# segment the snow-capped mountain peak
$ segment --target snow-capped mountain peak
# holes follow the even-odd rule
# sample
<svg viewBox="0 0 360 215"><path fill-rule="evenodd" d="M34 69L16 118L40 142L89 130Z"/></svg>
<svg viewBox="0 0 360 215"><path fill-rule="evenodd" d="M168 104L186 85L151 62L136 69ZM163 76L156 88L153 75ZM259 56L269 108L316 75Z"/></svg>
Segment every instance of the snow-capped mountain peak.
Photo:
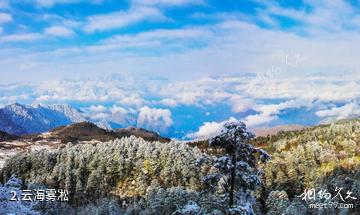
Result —
<svg viewBox="0 0 360 215"><path fill-rule="evenodd" d="M78 122L86 121L86 119L83 115L81 111L74 108L68 105L63 105L59 104L55 105L38 104L34 105L23 105L16 103L0 108L0 130L4 131L10 134L14 134L18 135L38 133L44 132L56 127L73 123Z"/></svg>
<svg viewBox="0 0 360 215"><path fill-rule="evenodd" d="M62 113L67 117L73 122L79 122L86 121L85 117L83 116L83 112L80 110L74 108L67 104L54 104L50 105L44 104L34 104L36 105L32 105L32 107L40 109L48 109Z"/></svg>

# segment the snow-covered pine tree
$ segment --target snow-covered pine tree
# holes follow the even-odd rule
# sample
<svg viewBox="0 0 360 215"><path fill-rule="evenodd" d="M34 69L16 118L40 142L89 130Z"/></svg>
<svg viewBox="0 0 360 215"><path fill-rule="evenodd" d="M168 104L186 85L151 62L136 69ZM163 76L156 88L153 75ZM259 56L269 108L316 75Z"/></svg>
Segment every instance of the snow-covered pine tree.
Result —
<svg viewBox="0 0 360 215"><path fill-rule="evenodd" d="M209 142L211 146L222 148L224 151L224 155L216 159L214 166L215 171L205 177L203 181L207 188L213 188L212 190L219 193L219 186L221 191L222 197L224 197L224 201L228 202L229 208L234 208L241 205L246 206L253 198L252 193L261 183L261 172L257 167L258 158L259 159L264 162L270 158L268 154L263 149L255 148L249 142L255 137L246 127L246 126L243 122L233 121L225 124L221 134L211 139Z"/></svg>

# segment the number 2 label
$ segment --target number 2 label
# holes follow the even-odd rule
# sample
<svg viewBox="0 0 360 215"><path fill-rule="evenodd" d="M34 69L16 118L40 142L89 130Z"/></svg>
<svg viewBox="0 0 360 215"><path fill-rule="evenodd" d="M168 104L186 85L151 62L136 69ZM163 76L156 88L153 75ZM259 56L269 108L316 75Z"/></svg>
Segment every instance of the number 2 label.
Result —
<svg viewBox="0 0 360 215"><path fill-rule="evenodd" d="M12 199L11 197L10 201L17 201L18 200L16 196L17 196L17 193L15 191L11 191L12 195Z"/></svg>

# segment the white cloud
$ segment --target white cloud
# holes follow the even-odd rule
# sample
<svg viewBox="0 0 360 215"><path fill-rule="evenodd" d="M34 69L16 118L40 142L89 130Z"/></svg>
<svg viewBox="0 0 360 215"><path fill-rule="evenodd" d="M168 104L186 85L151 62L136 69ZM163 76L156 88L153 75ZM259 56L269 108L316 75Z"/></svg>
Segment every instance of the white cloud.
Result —
<svg viewBox="0 0 360 215"><path fill-rule="evenodd" d="M9 4L7 0L1 0L0 3L0 8L8 8Z"/></svg>
<svg viewBox="0 0 360 215"><path fill-rule="evenodd" d="M7 42L25 42L38 40L42 38L42 35L37 33L24 33L22 34L14 34L2 36L0 37L0 41Z"/></svg>
<svg viewBox="0 0 360 215"><path fill-rule="evenodd" d="M253 97L257 98L271 96L270 98L300 96L313 96L317 94L307 90L302 90L310 84L302 80L307 76L311 76L316 72L327 72L326 77L344 70L352 77L360 69L360 64L356 57L357 49L352 45L360 42L360 35L353 32L341 34L334 33L333 36L321 34L315 37L304 37L288 32L277 31L269 29L263 29L255 25L238 21L226 22L204 26L191 26L191 29L205 32L205 41L202 34L186 39L173 36L169 43L166 38L159 38L164 31L148 34L147 32L119 37L115 37L87 47L80 47L76 46L45 53L38 53L38 60L42 63L44 72L57 69L53 65L67 61L67 72L62 72L63 76L75 73L79 74L98 73L106 68L112 71L130 71L137 74L149 73L149 68L157 74L166 78L187 80L198 79L202 76L218 74L220 70L225 75L247 71L255 73L263 73L274 67L280 67L282 72L266 81L264 85L259 84L245 90ZM299 63L296 68L285 64L283 59L287 55L293 55L298 53L307 58L307 60ZM194 46L193 42L202 44L202 40L208 43L204 46ZM60 61L58 57L60 52L67 58ZM55 58L52 63L46 60L50 56ZM129 47L142 47L138 50L126 49ZM346 96L346 93L337 93L334 95ZM143 55L154 51L156 55ZM169 50L164 54L158 54L165 50ZM320 95L326 92L319 90ZM84 61L92 63L84 65ZM354 89L351 94L357 94ZM185 30L183 35L189 34ZM253 35L245 38L244 35ZM170 38L170 34L165 34ZM312 47L310 51L307 47ZM294 82L297 86L293 86Z"/></svg>
<svg viewBox="0 0 360 215"><path fill-rule="evenodd" d="M138 87L119 87L122 83L106 86L107 81L98 83L85 81L76 83L61 83L49 86L35 96L40 100L51 102L61 100L117 102L116 104L137 108L153 104L145 99L146 95L154 96L162 104L172 107L179 105L202 105L223 103L228 104L233 112L240 113L253 109L258 113L243 118L251 125L255 126L273 122L283 110L299 107L320 108L319 114L326 119L350 116L345 111L357 107L347 105L343 113L337 109L323 110L323 103L348 102L360 98L360 84L358 50L354 44L360 44L359 17L355 15L349 5L335 2L327 4L314 6L315 10L306 11L283 8L278 5L270 7L264 12L274 25L279 24L273 15L287 16L308 27L296 26L285 31L278 28L262 28L252 23L250 18L247 22L236 20L241 16L225 17L215 24L188 26L180 29L160 29L126 35L118 35L87 47L76 46L51 52L33 53L21 49L19 52L3 50L0 54L0 65L3 71L1 80L28 79L40 80L53 75L64 77L87 77L108 71L128 71L134 75L153 74L176 81L159 84L151 91L143 81ZM159 19L165 18L161 11L149 6L170 5L184 5L192 3L185 0L172 1L150 0L137 8L133 7L127 11L90 17L85 26L91 32L102 31L129 26L154 17L150 12L134 13L142 7L153 10ZM17 35L0 36L0 41L30 41L42 35L29 35ZM299 54L307 59L294 66L286 63L284 58ZM244 76L244 70L257 74L255 78ZM220 71L224 76L216 78L200 78L206 76L217 75ZM276 101L286 101L267 105L269 99ZM21 69L26 69L32 76L25 76ZM73 28L80 23L73 23L68 26ZM266 73L275 68L278 72ZM126 108L118 114L126 113ZM330 110L338 115L330 115ZM22 63L27 61L35 63L31 64ZM128 48L137 48L141 51L133 50ZM152 56L151 51L157 53Z"/></svg>
<svg viewBox="0 0 360 215"><path fill-rule="evenodd" d="M116 114L120 114L124 115L128 113L129 111L122 107L114 105L111 109L111 113L114 115Z"/></svg>
<svg viewBox="0 0 360 215"><path fill-rule="evenodd" d="M177 101L174 99L166 98L168 99L163 99L159 102L162 104L170 107L174 107L177 106Z"/></svg>
<svg viewBox="0 0 360 215"><path fill-rule="evenodd" d="M112 51L116 51L121 49L132 48L150 49L154 50L156 48L165 49L178 49L176 50L182 49L187 46L187 42L206 42L211 33L208 31L200 29L185 28L183 29L159 29L151 31L138 33L138 34L115 35L110 38L103 41L100 44L83 47L82 51L97 54L95 53L100 53Z"/></svg>
<svg viewBox="0 0 360 215"><path fill-rule="evenodd" d="M112 105L114 106L107 107L103 105L91 105L93 106L81 108L84 112L87 117L95 121L100 122L106 122L115 123L123 127L130 126L136 126L136 121L138 112L135 110L131 108L126 108L116 105Z"/></svg>
<svg viewBox="0 0 360 215"><path fill-rule="evenodd" d="M41 7L45 7L49 8L55 6L53 5L62 4L73 4L83 2L94 4L100 4L107 0L35 0L36 3Z"/></svg>
<svg viewBox="0 0 360 215"><path fill-rule="evenodd" d="M57 4L62 4L77 3L81 1L82 0L36 0L36 3L41 6L44 7L51 7Z"/></svg>
<svg viewBox="0 0 360 215"><path fill-rule="evenodd" d="M130 93L124 92L121 88L114 86L103 80L90 80L86 81L48 81L44 82L37 88L38 100L41 101L47 101L49 102L58 100L63 101L69 100L88 101L99 101L101 102L118 100L125 99L128 97L133 97L132 92Z"/></svg>
<svg viewBox="0 0 360 215"><path fill-rule="evenodd" d="M90 33L98 31L104 31L112 29L121 28L143 21L147 20L151 21L156 20L165 20L166 18L161 11L155 8L151 7L136 7L131 9L128 11L124 11L116 12L108 14L101 15L97 15L89 17L87 23L84 28L85 31Z"/></svg>
<svg viewBox="0 0 360 215"><path fill-rule="evenodd" d="M264 113L266 115L272 115L277 114L281 111L290 108L298 108L302 106L302 103L299 101L291 100L289 101L284 102L277 104L272 104L258 105L254 107L254 110Z"/></svg>
<svg viewBox="0 0 360 215"><path fill-rule="evenodd" d="M79 46L71 47L67 50L70 52L67 59L48 61L50 53L37 53L39 62L42 66L41 70L46 71L50 74L66 61L68 72L61 73L65 76L75 73L86 75L91 71L99 73L105 67L114 71L149 72L149 68L161 75L175 79L179 77L186 79L196 79L202 76L221 73L226 74L247 71L257 73L264 72L273 66L278 66L280 59L273 57L280 52L284 55L294 53L299 53L309 59L302 63L296 68L285 68L286 71L279 75L282 79L280 85L275 85L279 83L265 84L269 87L260 88L258 93L251 93L259 98L263 92L274 95L277 87L279 96L292 96L291 93L311 95L300 88L295 90L285 81L284 76L304 76L310 73L321 72L334 73L347 72L350 76L358 71L360 64L356 55L357 51L353 44L358 44L360 40L359 32L349 27L330 33L318 32L314 31L311 35L296 34L296 32L308 29L303 25L283 31L280 29L262 28L251 23L251 18L247 22L236 20L236 16L227 21L216 24L190 26L193 30L208 30L216 36L206 37L207 44L200 46L192 42L197 41L195 36L185 41L175 43L182 47L188 47L181 51L175 48L171 49L174 45L173 41L180 40L175 38L170 43L159 43L159 37L154 35L140 41L140 37L131 41L134 43L128 43L133 35L127 35L129 39L123 38L118 42L103 41L92 45L92 53L87 53ZM354 25L343 18L343 12L346 16L351 12L346 5L322 2L322 6L316 5L318 13L321 8L325 8L333 19L336 15L348 25ZM94 16L94 24L89 20L85 27L89 27L93 24L92 32L97 30L96 24L98 20L101 31L102 25L101 18L116 22L119 20L127 25L126 19L137 9L132 7L129 11L114 13L126 16L114 20L112 15ZM267 13L289 16L296 11L283 11L287 8L278 7L274 9L270 6ZM148 51L159 52L170 49L171 53L144 56ZM293 18L301 21L304 11L299 10ZM128 44L142 48L137 51L126 49ZM126 46L124 50L117 50L120 45ZM7 56L4 63L15 56ZM91 62L88 66L84 65L84 61ZM103 30L113 28L111 24ZM12 67L14 61L5 66ZM287 92L286 88L291 88L292 92ZM334 13L336 7L342 8ZM184 32L184 35L190 34L190 32ZM75 50L81 50L78 52L71 52ZM201 34L198 39L203 39ZM166 32L158 32L159 35ZM323 23L319 20L314 22ZM272 1L272 5L277 4ZM314 11L309 9L309 13ZM324 28L329 28L325 24Z"/></svg>
<svg viewBox="0 0 360 215"><path fill-rule="evenodd" d="M277 124L278 117L294 117L287 114L298 108L302 111L309 111L309 116L322 118L326 121L352 117L360 113L358 103L352 102L342 107L336 107L330 106L329 110L324 109L340 100L349 99L353 101L360 97L358 94L351 94L352 90L357 88L359 83L355 77L348 81L348 76L326 76L330 80L320 82L315 86L306 84L318 78L300 79L284 79L289 81L288 85L281 86L284 81L263 83L267 91L258 90L250 93L246 91L247 85L252 76L240 76L212 77L183 82L177 81L175 82L151 79L151 77L139 76L124 73L103 78L82 79L78 80L48 81L37 85L25 86L30 90L24 95L21 87L9 85L0 86L0 93L1 103L17 101L21 102L21 97L36 103L65 103L71 101L80 103L110 104L114 106L94 105L83 109L88 113L90 118L96 120L113 122L123 126L132 125L167 133L172 131L174 124L172 118L171 107L183 105L188 105L195 109L200 108L213 114L223 111L226 117L232 116L231 110L235 113L241 113L236 117L241 118L248 126L253 128L269 124ZM188 138L200 138L219 130L221 122L208 122L194 134L188 134ZM337 90L336 86L345 88L348 92L342 96L331 97L315 95L308 97L316 91L327 95L331 86ZM170 109L158 109L153 107L160 104L167 105ZM256 114L248 115L243 115L247 110L256 111ZM258 91L265 94L257 97ZM270 104L268 98L275 99ZM274 102L279 99L283 102Z"/></svg>
<svg viewBox="0 0 360 215"><path fill-rule="evenodd" d="M146 103L144 99L139 95L135 93L132 92L131 95L129 95L125 97L122 98L119 102L124 105L139 107L142 105L144 105Z"/></svg>
<svg viewBox="0 0 360 215"><path fill-rule="evenodd" d="M171 116L172 115L170 110L166 109L162 109L152 108L145 106L139 109L139 113L137 121L137 126L143 128L160 132L165 132L173 123Z"/></svg>
<svg viewBox="0 0 360 215"><path fill-rule="evenodd" d="M281 67L282 71L278 76L282 79L278 88L285 91L278 91L279 93L286 94L286 88L291 87L289 83L284 81L286 76L288 77L296 73L295 77L305 75L314 71L324 71L335 72L341 70L345 70L353 74L360 65L352 53L356 53L352 44L359 42L360 38L355 35L344 35L344 37L332 39L311 39L285 32L278 32L263 29L251 24L234 21L209 27L206 31L211 33L213 28L218 36L214 36L205 37L209 44L208 46L197 49L192 49L190 44L196 40L196 38L203 39L202 36L194 37L187 40L174 40L168 43L162 43L163 39L159 39L160 35L165 32L160 32L156 35L152 34L142 33L139 35L115 37L113 40L107 40L95 46L89 47L92 51L91 57L99 57L97 54L107 52L103 62L114 62L109 59L109 52L113 50L114 58L118 59L122 57L122 61L117 61L116 69L130 70L136 72L144 72L151 68L159 74L172 78L176 75L187 78L197 78L201 75L211 75L221 71L225 74L230 74L237 71L250 71L256 73L264 72L273 67ZM180 46L189 48L181 52L175 49L170 53L165 55L147 56L145 57L140 53L153 50L156 46L158 51L170 49L174 45L173 41ZM293 53L299 53L308 59L304 62L300 62L296 68L287 65L282 61L284 57ZM137 47L143 47L140 52L136 52L131 55L127 55L126 51L122 51L116 50L120 47ZM263 88L260 85L260 90L256 93L260 96ZM273 82L271 88L277 87L275 81L269 80ZM329 62L338 62L332 66L329 66ZM252 37L245 37L242 35L252 35ZM276 44L272 41L283 41ZM304 47L311 47L311 51ZM264 89L265 95L269 93ZM301 88L296 91L302 92ZM198 31L203 29L197 28Z"/></svg>
<svg viewBox="0 0 360 215"><path fill-rule="evenodd" d="M37 65L33 62L29 61L25 62L24 62L18 65L18 69L22 71L34 69Z"/></svg>
<svg viewBox="0 0 360 215"><path fill-rule="evenodd" d="M184 28L182 29L159 29L151 31L146 32L142 32L135 35L126 35L114 36L110 39L106 40L106 43L119 42L128 42L133 41L131 42L140 41L146 41L164 39L170 40L181 39L191 39L200 38L204 40L205 39L210 35L210 32L206 30L202 29L188 28Z"/></svg>
<svg viewBox="0 0 360 215"><path fill-rule="evenodd" d="M131 126L136 127L137 125L137 114L138 114L137 110L136 110L132 108L125 109L125 108L115 105L111 108L110 107L111 115L111 119L110 121L117 123L124 126Z"/></svg>
<svg viewBox="0 0 360 215"><path fill-rule="evenodd" d="M277 75L256 83L255 79L250 79L247 84L238 87L238 90L245 90L248 95L252 98L260 99L261 98L280 98L287 99L296 98L302 100L313 100L318 99L322 101L346 101L360 97L360 85L354 81L360 79L355 75L350 75L352 78L336 75L327 74L311 75L304 77L293 75L293 77L282 77L286 75L291 75L284 72L283 74Z"/></svg>
<svg viewBox="0 0 360 215"><path fill-rule="evenodd" d="M269 115L262 113L258 114L252 115L247 116L244 120L244 123L249 127L255 127L268 123L277 119L277 116L275 115Z"/></svg>
<svg viewBox="0 0 360 215"><path fill-rule="evenodd" d="M112 116L107 113L103 113L99 112L101 113L92 113L90 117L92 120L99 121L105 121L110 119L108 118L112 118L110 117Z"/></svg>
<svg viewBox="0 0 360 215"><path fill-rule="evenodd" d="M224 124L228 122L234 122L238 121L238 120L232 117L227 120L222 122L204 122L204 124L203 125L199 127L198 131L186 135L187 138L194 139L207 139L215 136L219 134L220 134L224 127Z"/></svg>
<svg viewBox="0 0 360 215"><path fill-rule="evenodd" d="M259 12L259 18L265 18L262 20L272 25L279 27L278 22L274 17L274 15L279 17L286 17L300 23L307 28L297 28L293 29L312 34L315 33L332 32L332 33L341 31L349 27L350 24L354 28L358 28L360 26L356 26L356 22L357 10L352 6L350 2L339 0L334 1L304 1L305 7L309 8L308 10L302 9L296 9L283 7L275 1L267 2L262 1L258 1L258 3L264 4L265 8Z"/></svg>
<svg viewBox="0 0 360 215"><path fill-rule="evenodd" d="M253 108L255 103L252 99L247 98L243 98L245 97L241 95L234 95L230 97L230 102L232 105L232 111L236 113L244 112Z"/></svg>
<svg viewBox="0 0 360 215"><path fill-rule="evenodd" d="M245 124L250 127L255 127L269 123L277 119L279 114L284 110L291 108L300 108L307 105L306 101L298 100L289 100L289 101L278 103L280 104L270 104L256 105L252 108L260 113L259 114L249 115L244 119Z"/></svg>
<svg viewBox="0 0 360 215"><path fill-rule="evenodd" d="M107 108L105 106L101 105L93 105L89 107L88 110L92 112L103 112L107 111Z"/></svg>
<svg viewBox="0 0 360 215"><path fill-rule="evenodd" d="M159 90L158 94L164 97L172 98L172 103L176 103L178 105L195 105L208 104L220 102L232 95L228 93L224 83L223 87L221 81L210 78L203 78L205 79L193 80L194 81L177 82L163 85Z"/></svg>
<svg viewBox="0 0 360 215"><path fill-rule="evenodd" d="M45 28L45 33L48 35L60 37L70 37L74 35L75 34L72 30L62 26L54 26L50 27L46 29Z"/></svg>
<svg viewBox="0 0 360 215"><path fill-rule="evenodd" d="M134 4L143 5L152 5L150 6L157 5L174 6L192 5L199 4L204 4L204 1L202 0L132 0L133 5Z"/></svg>
<svg viewBox="0 0 360 215"><path fill-rule="evenodd" d="M325 118L325 122L329 122L335 120L345 119L355 117L360 116L360 108L359 104L355 102L350 102L352 103L349 103L339 107L334 107L330 109L326 110L321 110L316 112L316 115L320 117Z"/></svg>
<svg viewBox="0 0 360 215"><path fill-rule="evenodd" d="M13 20L11 15L6 13L1 13L0 11L0 24L7 23L7 22L11 22Z"/></svg>

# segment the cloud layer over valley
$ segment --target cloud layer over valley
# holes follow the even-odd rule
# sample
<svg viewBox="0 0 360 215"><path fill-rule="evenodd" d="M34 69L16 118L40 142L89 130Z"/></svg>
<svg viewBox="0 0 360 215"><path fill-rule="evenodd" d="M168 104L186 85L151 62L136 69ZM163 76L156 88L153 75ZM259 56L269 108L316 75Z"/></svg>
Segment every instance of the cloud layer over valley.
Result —
<svg viewBox="0 0 360 215"><path fill-rule="evenodd" d="M201 138L212 134L226 121L231 119L242 120L251 128L290 124L311 125L360 116L360 67L357 45L360 41L360 19L358 12L360 7L358 3L339 0L331 1L295 1L287 2L250 0L246 1L228 1L224 3L208 0L149 0L143 1L133 0L120 2L112 0L52 0L18 1L0 0L0 102L2 106L16 102L27 104L68 104L83 111L86 117L110 127L125 126L139 126L154 130L168 136L180 138Z"/></svg>

